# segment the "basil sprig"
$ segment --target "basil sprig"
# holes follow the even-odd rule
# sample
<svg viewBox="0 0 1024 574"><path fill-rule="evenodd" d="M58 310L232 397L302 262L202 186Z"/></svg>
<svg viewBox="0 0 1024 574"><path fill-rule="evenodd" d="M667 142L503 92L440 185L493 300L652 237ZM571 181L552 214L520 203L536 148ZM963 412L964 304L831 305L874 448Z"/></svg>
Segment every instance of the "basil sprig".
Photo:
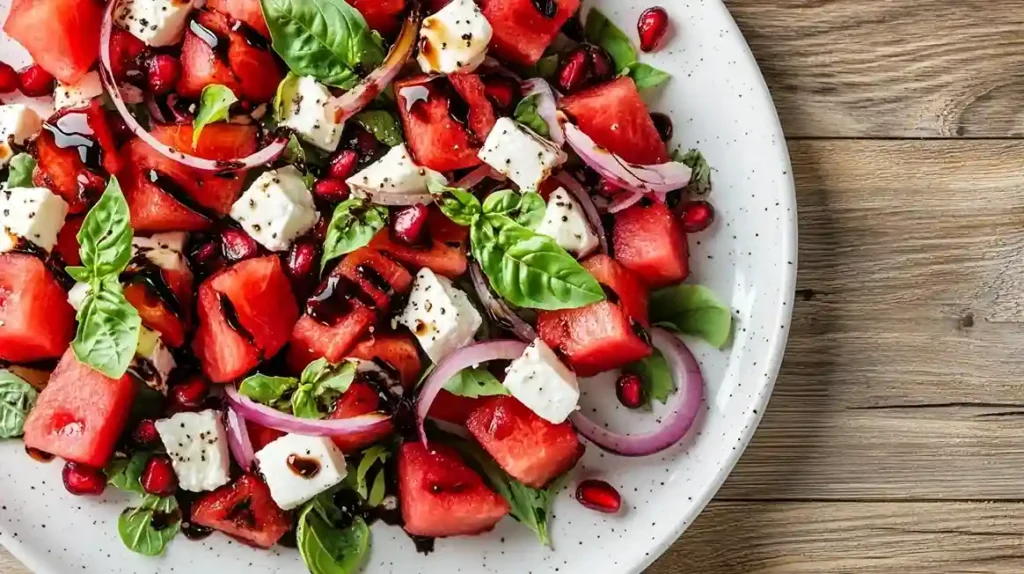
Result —
<svg viewBox="0 0 1024 574"><path fill-rule="evenodd" d="M298 550L306 566L311 574L353 574L359 571L368 553L370 544L370 530L361 517L356 516L348 520L334 502L331 493L325 493L316 497L304 506L298 517L296 535Z"/></svg>
<svg viewBox="0 0 1024 574"><path fill-rule="evenodd" d="M386 207L371 204L359 198L352 198L340 203L335 209L325 239L321 265L323 269L328 262L336 258L354 251L367 245L379 231L387 225L389 212Z"/></svg>
<svg viewBox="0 0 1024 574"><path fill-rule="evenodd" d="M118 521L118 532L122 541L129 550L147 556L157 556L162 554L167 545L179 531L182 518L176 499L172 496L164 497L146 495L140 506L127 508L121 514Z"/></svg>
<svg viewBox="0 0 1024 574"><path fill-rule="evenodd" d="M141 478L144 472L146 464L153 453L145 451L137 451L129 458L113 458L104 471L108 478L108 484L123 491L142 495L146 494L141 485Z"/></svg>
<svg viewBox="0 0 1024 574"><path fill-rule="evenodd" d="M518 123L522 124L544 138L550 137L550 130L548 124L538 113L538 101L541 94L534 94L522 99L518 104L514 112L514 118Z"/></svg>
<svg viewBox="0 0 1024 574"><path fill-rule="evenodd" d="M27 382L10 371L0 369L0 439L15 438L23 434L24 424L29 412L34 406L38 397L38 392Z"/></svg>
<svg viewBox="0 0 1024 574"><path fill-rule="evenodd" d="M679 150L673 151L673 159L686 165L693 171L687 189L692 191L698 195L707 195L712 190L711 173L711 167L701 152L696 149L691 149L682 154Z"/></svg>
<svg viewBox="0 0 1024 574"><path fill-rule="evenodd" d="M713 291L700 285L682 284L656 291L650 297L651 322L659 326L684 334L702 338L717 348L723 348L728 343L732 328L732 319L731 310L719 301Z"/></svg>
<svg viewBox="0 0 1024 574"><path fill-rule="evenodd" d="M544 310L555 310L581 307L604 300L604 293L598 281L551 238L534 232L528 226L537 221L539 204L530 192L521 196L510 191L499 192L481 204L474 195L464 190L431 183L431 191L442 212L456 223L470 226L471 252L482 268L495 292L515 306Z"/></svg>
<svg viewBox="0 0 1024 574"><path fill-rule="evenodd" d="M359 463L354 473L349 473L351 478L348 483L355 492L371 507L380 506L386 494L386 480L384 464L391 458L392 454L387 445L374 445L364 451ZM371 486L369 479L370 470L378 468Z"/></svg>
<svg viewBox="0 0 1024 574"><path fill-rule="evenodd" d="M78 281L88 283L90 288L79 311L77 332L71 346L78 360L111 378L119 378L125 374L136 352L141 326L141 320L137 310L125 299L118 279L131 257L132 232L128 207L116 178L112 177L99 202L88 212L78 236L82 267L68 267L67 272Z"/></svg>
<svg viewBox="0 0 1024 574"><path fill-rule="evenodd" d="M193 123L193 147L197 146L202 132L207 124L228 120L231 106L239 100L231 89L225 86L217 84L212 84L203 88L200 98L199 108Z"/></svg>
<svg viewBox="0 0 1024 574"><path fill-rule="evenodd" d="M655 87L670 79L670 74L646 64L639 62L638 55L628 36L601 12L593 7L588 14L584 29L586 39L591 43L600 46L610 55L620 76L627 76L633 79L639 89L643 89Z"/></svg>
<svg viewBox="0 0 1024 574"><path fill-rule="evenodd" d="M31 155L24 153L19 153L12 158L9 163L8 169L7 188L28 187L32 187L32 175L33 171L36 166L36 161Z"/></svg>
<svg viewBox="0 0 1024 574"><path fill-rule="evenodd" d="M328 412L341 394L348 390L355 378L356 366L354 362L347 361L334 365L321 358L309 364L298 379L291 377L274 377L257 373L245 379L238 389L241 394L255 401L279 410L291 413L300 418L318 419Z"/></svg>

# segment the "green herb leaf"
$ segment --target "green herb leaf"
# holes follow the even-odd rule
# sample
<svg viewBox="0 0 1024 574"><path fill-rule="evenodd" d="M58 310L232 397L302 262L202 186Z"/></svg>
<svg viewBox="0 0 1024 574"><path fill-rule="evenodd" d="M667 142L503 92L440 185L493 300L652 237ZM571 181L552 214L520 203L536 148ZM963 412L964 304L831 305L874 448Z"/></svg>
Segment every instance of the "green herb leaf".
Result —
<svg viewBox="0 0 1024 574"><path fill-rule="evenodd" d="M541 58L534 67L535 75L546 79L554 77L557 72L559 64L559 54L553 54Z"/></svg>
<svg viewBox="0 0 1024 574"><path fill-rule="evenodd" d="M369 496L367 482L367 475L372 468L377 465L382 465L390 458L391 454L389 450L383 445L376 445L365 450L355 473L355 483L354 490L363 498L368 500ZM381 469L379 474L383 474L383 469Z"/></svg>
<svg viewBox="0 0 1024 574"><path fill-rule="evenodd" d="M483 368L465 368L446 382L444 388L451 393L460 396L471 398L502 395L508 395L509 391L491 372Z"/></svg>
<svg viewBox="0 0 1024 574"><path fill-rule="evenodd" d="M502 190L491 194L486 198L483 204L483 213L489 215L505 215L521 225L530 229L538 227L543 221L547 205L541 196L534 192L519 193L509 190Z"/></svg>
<svg viewBox="0 0 1024 574"><path fill-rule="evenodd" d="M521 100L517 105L514 114L514 120L529 128L538 135L546 138L550 136L550 130L548 124L539 114L537 110L540 94L534 94Z"/></svg>
<svg viewBox="0 0 1024 574"><path fill-rule="evenodd" d="M697 285L683 284L653 292L650 299L651 323L688 335L700 337L719 349L725 347L731 335L732 317L730 309L721 303L710 289Z"/></svg>
<svg viewBox="0 0 1024 574"><path fill-rule="evenodd" d="M82 264L92 278L96 280L121 273L127 265L131 257L132 232L128 207L116 177L111 178L101 198L88 213L78 234Z"/></svg>
<svg viewBox="0 0 1024 574"><path fill-rule="evenodd" d="M343 361L337 365L333 365L324 359L318 359L305 368L300 379L300 384L308 384L313 386L313 396L316 400L321 411L329 412L341 394L348 390L355 378L357 367L355 362L349 361Z"/></svg>
<svg viewBox="0 0 1024 574"><path fill-rule="evenodd" d="M459 225L470 226L481 214L481 205L479 200L471 193L463 189L445 186L432 181L428 183L430 191L434 198L435 202L446 216Z"/></svg>
<svg viewBox="0 0 1024 574"><path fill-rule="evenodd" d="M375 110L371 111L363 111L352 118L367 131L374 135L376 139L387 146L392 147L402 144L404 140L402 130L395 116L390 112L382 110Z"/></svg>
<svg viewBox="0 0 1024 574"><path fill-rule="evenodd" d="M648 64L636 62L626 67L625 74L632 78L638 89L645 89L657 87L670 79L671 75Z"/></svg>
<svg viewBox="0 0 1024 574"><path fill-rule="evenodd" d="M125 546L131 551L148 556L157 556L162 554L167 545L179 531L181 523L181 513L174 497L160 497L153 495L147 495L139 507L125 509L121 514L118 521L118 533Z"/></svg>
<svg viewBox="0 0 1024 574"><path fill-rule="evenodd" d="M361 517L354 517L350 524L342 528L338 523L341 512L334 504L330 494L321 494L303 508L298 517L296 537L299 552L310 574L354 574L359 571L368 552L370 543L370 531Z"/></svg>
<svg viewBox="0 0 1024 574"><path fill-rule="evenodd" d="M283 377L269 376L257 373L245 379L239 387L239 393L259 403L274 407L289 393L298 388L299 384L297 379L290 377Z"/></svg>
<svg viewBox="0 0 1024 574"><path fill-rule="evenodd" d="M300 386L292 395L291 400L292 413L297 417L311 419L321 419L321 413L317 401L314 395L314 385L306 383Z"/></svg>
<svg viewBox="0 0 1024 574"><path fill-rule="evenodd" d="M383 501L386 494L386 487L385 470L381 469L376 476L371 490L368 497L367 502L371 507L378 507Z"/></svg>
<svg viewBox="0 0 1024 574"><path fill-rule="evenodd" d="M31 155L24 153L19 153L10 160L8 168L9 168L7 183L8 188L27 187L33 187L32 180L32 173L36 166L36 161Z"/></svg>
<svg viewBox="0 0 1024 574"><path fill-rule="evenodd" d="M193 122L193 147L197 146L202 132L207 124L229 120L230 107L239 100L229 87L217 84L212 84L203 88L200 98L199 109Z"/></svg>
<svg viewBox="0 0 1024 574"><path fill-rule="evenodd" d="M137 451L129 458L117 458L112 460L105 470L110 485L124 491L144 495L146 494L140 482L147 462L151 456L151 452Z"/></svg>
<svg viewBox="0 0 1024 574"><path fill-rule="evenodd" d="M136 351L141 327L141 321L138 311L125 298L119 287L115 283L115 287L94 288L88 294L78 315L78 325L76 335L71 345L77 359L109 377L117 379L123 376L127 370Z"/></svg>
<svg viewBox="0 0 1024 574"><path fill-rule="evenodd" d="M0 439L15 438L22 435L25 421L29 412L35 405L39 393L27 382L10 371L0 369Z"/></svg>
<svg viewBox="0 0 1024 574"><path fill-rule="evenodd" d="M261 0L262 10L270 30L273 48L296 74L313 77L326 84L350 90L360 80L360 74L367 74L383 62L385 53L382 41L369 27L361 13L343 0Z"/></svg>
<svg viewBox="0 0 1024 574"><path fill-rule="evenodd" d="M633 47L628 36L596 8L591 8L587 16L584 30L586 38L590 43L598 45L607 51L614 61L617 73L621 73L638 60L637 52Z"/></svg>
<svg viewBox="0 0 1024 574"><path fill-rule="evenodd" d="M711 169L705 158L699 150L695 149L691 149L684 154L676 150L673 154L673 160L683 163L692 169L692 173L688 188L693 190L697 195L707 195L712 190L711 173Z"/></svg>
<svg viewBox="0 0 1024 574"><path fill-rule="evenodd" d="M356 250L368 244L377 233L386 226L388 218L388 211L386 207L369 204L361 199L353 198L343 202L336 207L326 235L322 259L322 269L331 260Z"/></svg>
<svg viewBox="0 0 1024 574"><path fill-rule="evenodd" d="M289 140L283 153L283 157L287 163L305 165L306 161L306 154L301 142L297 136L293 133L289 135Z"/></svg>
<svg viewBox="0 0 1024 574"><path fill-rule="evenodd" d="M669 365L661 352L655 349L650 356L626 366L624 370L640 377L643 382L643 386L647 400L645 408L651 410L651 400L657 400L665 404L670 396L674 394L677 390Z"/></svg>

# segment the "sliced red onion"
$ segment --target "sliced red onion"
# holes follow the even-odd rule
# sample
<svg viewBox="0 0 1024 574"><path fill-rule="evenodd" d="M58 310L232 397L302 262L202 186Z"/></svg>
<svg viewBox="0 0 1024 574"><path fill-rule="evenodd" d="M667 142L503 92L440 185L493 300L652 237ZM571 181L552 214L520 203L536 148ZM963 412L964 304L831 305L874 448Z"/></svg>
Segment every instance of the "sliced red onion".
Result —
<svg viewBox="0 0 1024 574"><path fill-rule="evenodd" d="M649 433L633 435L625 435L614 433L586 417L582 411L577 411L569 417L580 434L604 450L620 455L634 457L651 455L677 444L689 431L698 415L704 396L704 383L700 368L691 352L677 336L660 328L655 328L651 330L653 346L661 351L668 363L678 388L676 393L668 400L670 412L662 417L659 428Z"/></svg>
<svg viewBox="0 0 1024 574"><path fill-rule="evenodd" d="M232 456L242 469L247 472L252 469L255 458L254 448L250 439L245 419L239 415L230 405L227 409L225 418L228 437L228 443Z"/></svg>
<svg viewBox="0 0 1024 574"><path fill-rule="evenodd" d="M528 343L534 341L537 337L536 331L508 306L502 299L494 296L489 287L488 282L478 263L472 262L469 269L474 290L491 317L503 328L513 333L520 339Z"/></svg>
<svg viewBox="0 0 1024 574"><path fill-rule="evenodd" d="M226 385L225 395L230 407L236 411L239 416L262 426L279 430L284 432L310 436L342 437L370 432L380 432L392 427L391 416L377 413L342 419L332 419L328 420L299 418L258 403L240 394L233 385Z"/></svg>
<svg viewBox="0 0 1024 574"><path fill-rule="evenodd" d="M537 113L548 126L550 132L548 138L560 147L565 144L565 137L564 132L557 119L557 110L555 93L547 82L539 77L525 81L521 85L524 91L523 99L537 95Z"/></svg>
<svg viewBox="0 0 1024 574"><path fill-rule="evenodd" d="M506 177L495 170L488 165L482 165L464 176L451 186L462 189L471 189L486 179L490 178L500 182L506 180Z"/></svg>
<svg viewBox="0 0 1024 574"><path fill-rule="evenodd" d="M489 361L498 360L512 360L521 356L528 346L525 342L512 340L496 340L476 344L460 349L441 362L430 374L420 389L417 399L417 421L419 433L423 444L428 445L424 425L432 404L446 383L456 374L466 368L474 367Z"/></svg>
<svg viewBox="0 0 1024 574"><path fill-rule="evenodd" d="M607 240L607 235L604 229L599 212L591 195L574 176L565 171L562 171L554 177L566 190L573 194L583 210L593 230L597 233L601 250L605 254L609 254L609 248Z"/></svg>
<svg viewBox="0 0 1024 574"><path fill-rule="evenodd" d="M613 214L631 207L637 203L643 198L645 194L637 191L625 191L615 196L608 207L608 212Z"/></svg>

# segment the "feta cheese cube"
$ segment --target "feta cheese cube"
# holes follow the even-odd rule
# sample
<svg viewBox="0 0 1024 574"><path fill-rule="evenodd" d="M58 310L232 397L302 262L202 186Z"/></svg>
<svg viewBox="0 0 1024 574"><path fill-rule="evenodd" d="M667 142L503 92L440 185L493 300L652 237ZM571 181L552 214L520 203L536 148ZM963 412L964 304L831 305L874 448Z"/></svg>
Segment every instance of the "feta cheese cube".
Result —
<svg viewBox="0 0 1024 574"><path fill-rule="evenodd" d="M340 144L344 123L335 121L336 107L333 102L328 88L312 77L289 75L280 87L275 107L280 125L293 129L302 139L328 152L334 151Z"/></svg>
<svg viewBox="0 0 1024 574"><path fill-rule="evenodd" d="M563 188L560 187L552 193L548 201L544 219L541 224L537 227L536 232L553 238L559 246L578 257L582 257L593 251L599 244L598 236L591 226L584 212L575 198Z"/></svg>
<svg viewBox="0 0 1024 574"><path fill-rule="evenodd" d="M259 177L232 207L230 214L256 241L271 251L286 251L295 239L313 228L319 218L311 194L302 178L302 174L292 165L266 172Z"/></svg>
<svg viewBox="0 0 1024 574"><path fill-rule="evenodd" d="M474 0L454 0L436 13L428 17L423 21L420 32L419 52L417 58L422 70L426 73L452 74L457 73L467 74L473 72L485 59L488 45L492 37L492 27Z"/></svg>
<svg viewBox="0 0 1024 574"><path fill-rule="evenodd" d="M536 190L543 181L549 177L553 170L567 160L567 155L555 145L509 118L500 118L488 136L478 156L483 161L516 183L522 191Z"/></svg>
<svg viewBox="0 0 1024 574"><path fill-rule="evenodd" d="M114 12L114 22L150 46L170 46L178 43L181 39L188 21L188 17L193 7L193 0L114 0L118 2Z"/></svg>
<svg viewBox="0 0 1024 574"><path fill-rule="evenodd" d="M219 412L214 410L205 410L198 412L183 412L166 419L156 420L155 426L171 460L181 488L191 492L201 492L213 490L229 482L229 453L226 432Z"/></svg>
<svg viewBox="0 0 1024 574"><path fill-rule="evenodd" d="M423 268L417 275L412 287L407 306L395 321L408 327L413 333L426 353L434 363L439 363L448 355L473 341L476 332L482 324L482 318L465 293L454 287L449 279L437 275L428 268Z"/></svg>
<svg viewBox="0 0 1024 574"><path fill-rule="evenodd" d="M90 71L75 84L59 84L54 90L54 105L57 110L68 108L78 108L88 106L92 99L103 94L103 89L98 72Z"/></svg>
<svg viewBox="0 0 1024 574"><path fill-rule="evenodd" d="M161 269L173 271L190 272L187 260L183 254L186 234L182 232L171 232L167 233L155 234L151 237L134 237L132 241L132 250L133 256L144 254L149 261Z"/></svg>
<svg viewBox="0 0 1024 574"><path fill-rule="evenodd" d="M440 173L430 169L416 165L412 159L404 143L392 148L389 152L376 162L350 177L346 182L355 196L372 199L374 193L393 194L420 194L428 192L428 184L432 181L444 185L449 181Z"/></svg>
<svg viewBox="0 0 1024 574"><path fill-rule="evenodd" d="M11 104L9 105L0 105L0 167L6 166L15 153L14 146L24 146L27 140L40 131L43 122L37 112L23 104Z"/></svg>
<svg viewBox="0 0 1024 574"><path fill-rule="evenodd" d="M580 397L580 392L576 375L562 363L553 351L540 339L536 339L526 350L523 355L511 363L506 373L504 384L512 395L542 418L554 424L559 424L565 421L576 408Z"/></svg>
<svg viewBox="0 0 1024 574"><path fill-rule="evenodd" d="M148 386L166 395L168 388L168 382L170 374L176 366L176 362L173 356L161 339L159 333L142 326L140 333L136 354L130 367L131 371Z"/></svg>
<svg viewBox="0 0 1024 574"><path fill-rule="evenodd" d="M185 232L165 232L163 233L156 233L149 237L133 237L132 243L133 247L153 249L161 248L184 253L188 234Z"/></svg>
<svg viewBox="0 0 1024 574"><path fill-rule="evenodd" d="M260 472L264 475L273 499L281 509L288 510L296 508L320 493L341 483L347 473L345 458L342 452L330 438L288 434L267 445L256 454Z"/></svg>
<svg viewBox="0 0 1024 574"><path fill-rule="evenodd" d="M80 282L76 282L72 288L68 291L68 301L72 308L79 312L85 300L91 290L91 286L87 283Z"/></svg>
<svg viewBox="0 0 1024 574"><path fill-rule="evenodd" d="M48 253L56 243L59 231L63 227L68 210L68 204L60 197L45 188L13 188L6 191L7 198L0 213L0 225L10 234L32 243Z"/></svg>

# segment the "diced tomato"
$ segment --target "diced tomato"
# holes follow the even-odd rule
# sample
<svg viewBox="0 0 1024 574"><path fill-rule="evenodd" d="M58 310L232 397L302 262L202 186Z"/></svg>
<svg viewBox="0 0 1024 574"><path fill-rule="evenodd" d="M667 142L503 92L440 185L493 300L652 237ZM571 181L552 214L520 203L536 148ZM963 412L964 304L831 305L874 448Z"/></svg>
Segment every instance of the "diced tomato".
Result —
<svg viewBox="0 0 1024 574"><path fill-rule="evenodd" d="M67 300L67 294L44 263L32 255L9 253L0 255L0 359L13 362L29 362L60 357L68 347L75 334L75 312Z"/></svg>
<svg viewBox="0 0 1024 574"><path fill-rule="evenodd" d="M339 273L354 283L374 300L377 309L385 313L390 307L392 297L407 293L414 278L405 268L376 249L365 247L348 254L331 274Z"/></svg>
<svg viewBox="0 0 1024 574"><path fill-rule="evenodd" d="M481 0L480 4L484 15L491 24L494 31L489 48L502 59L525 66L532 66L541 58L544 52L556 37L562 27L579 9L581 0L551 0L558 7L555 15L549 18L538 9L536 0Z"/></svg>
<svg viewBox="0 0 1024 574"><path fill-rule="evenodd" d="M474 437L506 472L528 486L541 489L556 478L572 468L583 454L583 449L572 426L568 421L557 425L544 420L512 396L501 396L489 401L472 413L466 423L466 427Z"/></svg>
<svg viewBox="0 0 1024 574"><path fill-rule="evenodd" d="M653 288L663 287L683 281L689 275L687 238L680 221L664 203L643 201L638 204L615 214L612 235L615 257L617 261L634 272L644 283Z"/></svg>
<svg viewBox="0 0 1024 574"><path fill-rule="evenodd" d="M509 505L504 499L488 487L477 473L470 469L452 447L435 443L428 449L419 441L405 442L399 450L398 464L400 506L407 533L420 536L441 537L479 534L490 530L509 512Z"/></svg>
<svg viewBox="0 0 1024 574"><path fill-rule="evenodd" d="M650 355L651 349L647 342L638 335L639 324L634 329L634 324L618 304L604 301L581 308L556 311L542 311L538 313L537 332L546 344L564 354L577 374L584 377L592 376L605 371L615 369Z"/></svg>
<svg viewBox="0 0 1024 574"><path fill-rule="evenodd" d="M217 37L218 42L227 42L228 47L226 52L227 62L223 61L217 51L190 28L186 32L182 50L182 74L177 87L178 93L183 97L198 98L204 87L214 84L221 84L232 90L239 98L258 103L268 101L274 97L278 85L285 74L270 51L268 45L264 45L234 27L230 18L216 11L202 10L196 13L195 22Z"/></svg>
<svg viewBox="0 0 1024 574"><path fill-rule="evenodd" d="M451 115L451 101L456 95L453 90L448 89L444 80L427 76L416 76L394 82L395 90L398 100L398 107L410 153L419 165L442 172L474 167L482 163L477 155L483 142Z"/></svg>
<svg viewBox="0 0 1024 574"><path fill-rule="evenodd" d="M406 0L350 0L349 4L361 13L370 27L384 35L391 35L399 29L401 22L401 15L405 8Z"/></svg>
<svg viewBox="0 0 1024 574"><path fill-rule="evenodd" d="M236 330L226 317L220 294L213 287L209 279L199 287L198 306L198 325L192 344L193 351L200 362L204 372L212 382L219 383L229 382L241 377L256 367L260 361L260 352L247 337Z"/></svg>
<svg viewBox="0 0 1024 574"><path fill-rule="evenodd" d="M101 23L104 15L104 4L97 0L14 0L3 28L6 35L19 42L30 54L34 62L63 83L76 84L89 70L97 59L99 52Z"/></svg>
<svg viewBox="0 0 1024 574"><path fill-rule="evenodd" d="M380 231L370 243L370 247L380 250L402 263L412 266L416 270L426 267L437 273L451 278L455 278L465 273L468 265L466 246L469 230L452 222L435 206L431 206L427 224L427 233L428 241L423 245L410 245L392 238L390 230L386 228Z"/></svg>
<svg viewBox="0 0 1024 574"><path fill-rule="evenodd" d="M629 317L645 327L649 327L648 300L648 292L646 287L634 273L614 259L604 254L597 254L582 262L583 267L588 271L604 286L608 287L618 299L619 304Z"/></svg>
<svg viewBox="0 0 1024 574"><path fill-rule="evenodd" d="M493 105L486 95L486 87L480 76L475 74L452 74L447 77L458 94L469 105L468 123L471 130L481 141L485 141L495 125L497 120Z"/></svg>
<svg viewBox="0 0 1024 574"><path fill-rule="evenodd" d="M55 249L65 263L70 266L76 266L81 265L80 250L80 245L76 236L80 230L85 216L68 216L64 225L59 232L57 243Z"/></svg>
<svg viewBox="0 0 1024 574"><path fill-rule="evenodd" d="M478 398L471 398L453 394L446 390L442 389L431 405L429 417L448 422L460 426L465 426L470 415L491 398L486 397Z"/></svg>
<svg viewBox="0 0 1024 574"><path fill-rule="evenodd" d="M355 358L368 361L373 361L397 372L404 388L411 389L419 379L423 366L420 358L418 345L412 336L404 333L393 333L387 334L376 333L360 342L351 350L349 356Z"/></svg>
<svg viewBox="0 0 1024 574"><path fill-rule="evenodd" d="M380 404L380 397L372 385L358 381L353 383L349 388L338 400L334 410L328 418L332 419L346 419L378 412ZM376 431L369 431L342 437L332 437L333 442L346 453L352 453L357 452L391 435L394 431L393 426L389 424Z"/></svg>
<svg viewBox="0 0 1024 574"><path fill-rule="evenodd" d="M337 363L348 355L358 341L364 337L376 320L376 312L355 300L350 311L329 325L319 322L308 315L303 315L294 326L289 353L289 364L294 364L322 357L333 363Z"/></svg>
<svg viewBox="0 0 1024 574"><path fill-rule="evenodd" d="M284 436L285 432L262 426L250 420L246 422L247 431L254 452L257 452L273 441Z"/></svg>
<svg viewBox="0 0 1024 574"><path fill-rule="evenodd" d="M244 23L267 39L270 39L270 33L265 19L263 14L259 0L208 0L206 4L207 8L220 12Z"/></svg>
<svg viewBox="0 0 1024 574"><path fill-rule="evenodd" d="M647 165L667 162L669 158L666 147L633 81L626 76L564 98L559 101L559 107L566 112L579 128L599 145L630 162Z"/></svg>
<svg viewBox="0 0 1024 574"><path fill-rule="evenodd" d="M257 476L247 473L233 483L224 486L204 495L193 503L191 510L191 518L194 523L223 532L228 535L260 548L269 548L276 543L291 529L292 523L287 514L274 503L268 486Z"/></svg>
<svg viewBox="0 0 1024 574"><path fill-rule="evenodd" d="M262 353L263 357L273 357L286 344L299 315L299 310L291 290L291 285L283 269L279 258L274 255L241 261L207 280L217 292L227 297L240 325L252 338L255 345Z"/></svg>
<svg viewBox="0 0 1024 574"><path fill-rule="evenodd" d="M133 230L145 232L184 231L195 231L209 228L213 223L210 219L186 206L164 189L167 185L161 186L165 181L152 182L151 177L156 174L163 175L153 170L144 170L133 167L121 182L122 190L129 209ZM129 145L147 145L137 139L138 143Z"/></svg>
<svg viewBox="0 0 1024 574"><path fill-rule="evenodd" d="M78 361L72 349L68 348L39 397L36 405L30 412L24 427L24 445L71 461L102 469L110 459L117 441L127 422L136 387L134 379L128 373L119 379L112 379Z"/></svg>

